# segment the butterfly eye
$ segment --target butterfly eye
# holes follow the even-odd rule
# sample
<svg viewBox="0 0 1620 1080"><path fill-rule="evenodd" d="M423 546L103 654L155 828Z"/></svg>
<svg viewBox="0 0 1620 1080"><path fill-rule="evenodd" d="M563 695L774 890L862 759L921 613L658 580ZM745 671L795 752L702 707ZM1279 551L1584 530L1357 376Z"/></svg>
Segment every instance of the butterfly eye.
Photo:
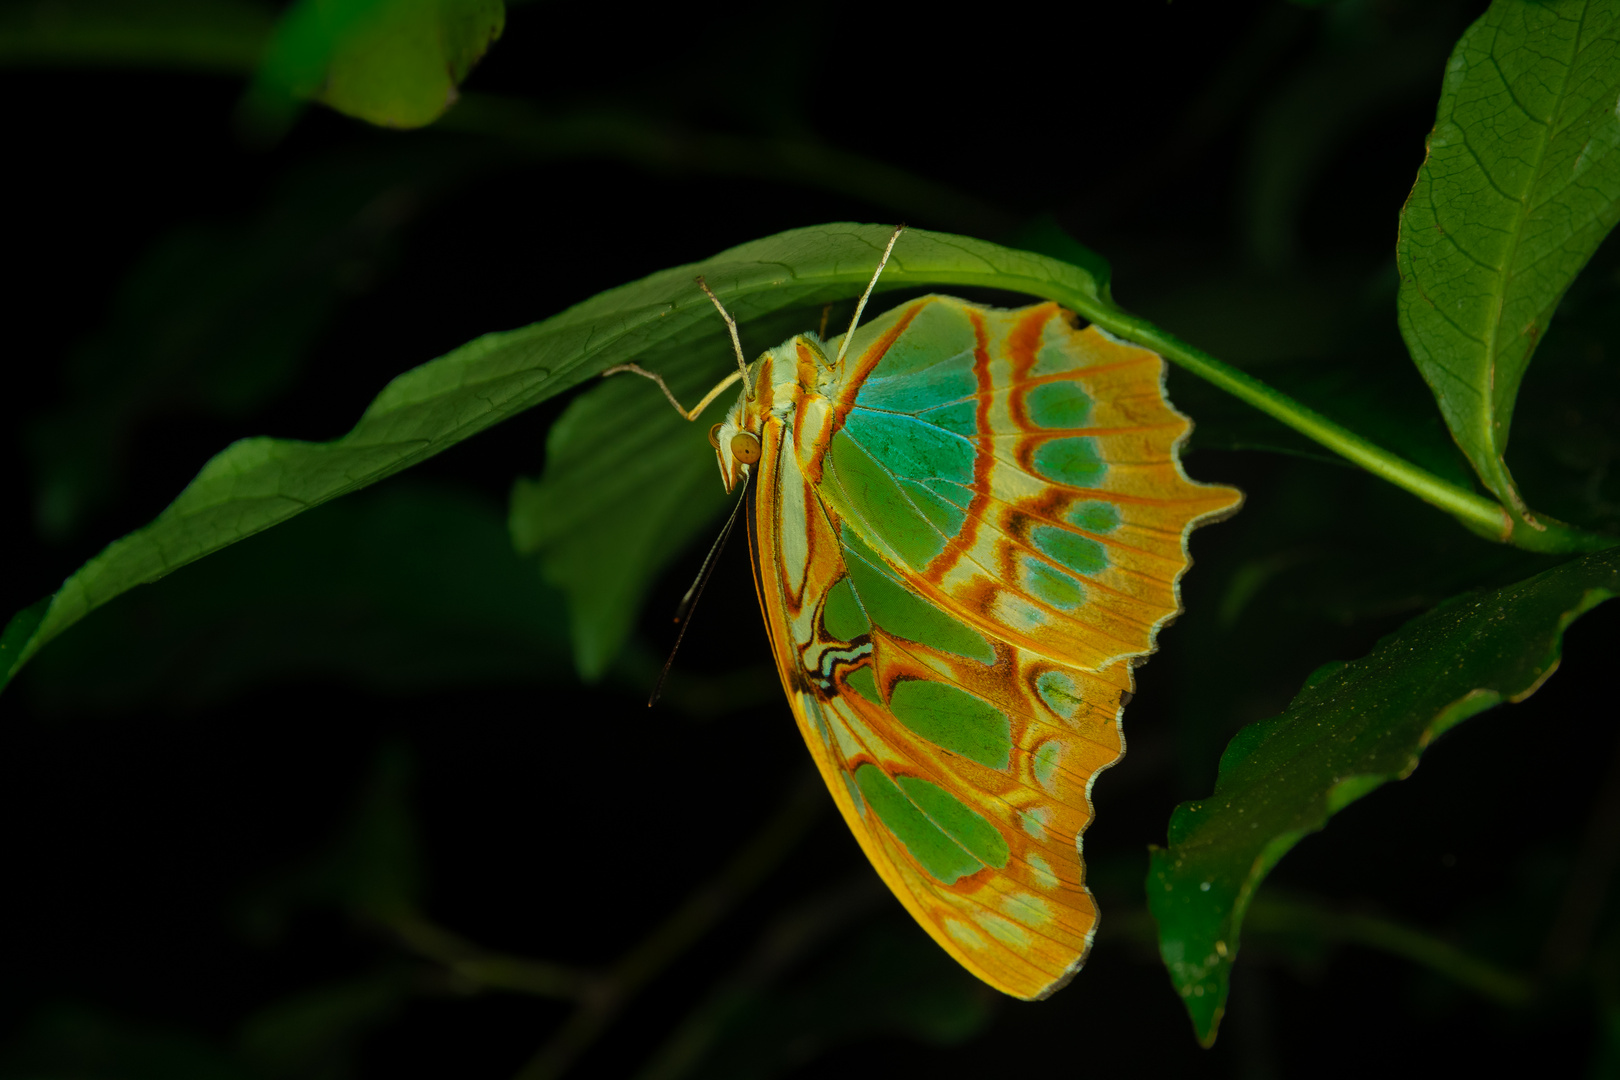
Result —
<svg viewBox="0 0 1620 1080"><path fill-rule="evenodd" d="M719 438L719 434L722 424L718 423L712 426L709 431L708 436L709 441L716 450L720 449Z"/></svg>
<svg viewBox="0 0 1620 1080"><path fill-rule="evenodd" d="M739 462L750 465L757 462L761 455L761 444L758 437L748 432L739 432L731 439L731 450L733 455Z"/></svg>

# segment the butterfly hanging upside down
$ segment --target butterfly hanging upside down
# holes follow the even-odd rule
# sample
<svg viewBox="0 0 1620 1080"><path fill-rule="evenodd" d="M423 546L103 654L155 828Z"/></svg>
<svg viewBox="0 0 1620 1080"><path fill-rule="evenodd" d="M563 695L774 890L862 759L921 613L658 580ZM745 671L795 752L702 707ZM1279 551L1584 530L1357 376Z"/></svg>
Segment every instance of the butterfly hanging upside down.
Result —
<svg viewBox="0 0 1620 1080"><path fill-rule="evenodd" d="M690 411L669 400L691 420L731 383L743 382L740 397L710 435L728 491L753 479L749 524L756 585L781 680L802 734L840 810L875 868L912 915L945 950L986 983L1018 998L1041 999L1065 984L1085 961L1098 913L1085 883L1080 837L1091 818L1090 786L1125 751L1119 716L1134 684L1131 666L1153 650L1155 633L1180 611L1177 582L1189 564L1185 543L1193 527L1236 510L1241 492L1188 480L1177 457L1191 423L1166 403L1160 356L1109 336L1052 303L1003 311L936 294L911 301L860 327L860 315L904 227L894 232L846 334L829 341L802 333L746 365L733 319L699 279L730 329L740 368Z"/></svg>

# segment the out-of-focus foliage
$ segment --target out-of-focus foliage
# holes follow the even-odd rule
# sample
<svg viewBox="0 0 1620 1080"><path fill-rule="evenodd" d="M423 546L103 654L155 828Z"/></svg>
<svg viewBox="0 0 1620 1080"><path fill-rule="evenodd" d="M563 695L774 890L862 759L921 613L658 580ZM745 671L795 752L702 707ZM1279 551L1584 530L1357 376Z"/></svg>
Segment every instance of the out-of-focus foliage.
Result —
<svg viewBox="0 0 1620 1080"><path fill-rule="evenodd" d="M277 134L290 120L300 100L315 99L347 115L386 127L413 128L432 123L457 100L457 88L505 26L503 0L296 0L278 19L245 104L249 124Z"/></svg>

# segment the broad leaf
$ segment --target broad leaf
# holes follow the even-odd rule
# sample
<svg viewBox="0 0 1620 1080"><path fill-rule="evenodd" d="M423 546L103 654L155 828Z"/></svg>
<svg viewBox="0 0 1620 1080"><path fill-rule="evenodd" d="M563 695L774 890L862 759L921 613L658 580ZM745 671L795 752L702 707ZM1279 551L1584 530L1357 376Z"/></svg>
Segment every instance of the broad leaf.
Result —
<svg viewBox="0 0 1620 1080"><path fill-rule="evenodd" d="M375 483L567 389L613 364L634 360L656 369L669 360L696 352L722 358L730 352L723 325L693 280L700 273L744 324L781 310L810 307L860 293L890 232L886 227L836 224L796 230L739 246L698 264L678 267L603 293L529 328L485 336L395 379L377 397L349 433L327 444L262 438L242 439L217 455L152 523L113 543L68 579L57 593L16 616L0 638L0 687L43 644L113 597L324 502ZM886 289L941 285L981 285L1055 299L1089 317L1102 310L1094 278L1071 264L962 237L911 229L898 246L880 287Z"/></svg>
<svg viewBox="0 0 1620 1080"><path fill-rule="evenodd" d="M1532 520L1503 460L1521 380L1564 292L1620 216L1620 8L1604 0L1498 0L1459 40L1447 67L1435 128L1428 140L1428 154L1401 217L1398 260L1402 281L1398 305L1400 324L1410 351L1437 399L1454 437L1490 490L1528 522Z"/></svg>
<svg viewBox="0 0 1620 1080"><path fill-rule="evenodd" d="M1427 744L1455 723L1504 701L1519 701L1533 693L1558 665L1563 632L1580 615L1620 592L1620 549L1569 562L1502 589L1461 596L1406 624L1358 662L1328 664L1313 674L1285 713L1239 731L1222 757L1215 790L1207 800L1179 805L1170 820L1168 849L1154 849L1147 884L1150 907L1159 925L1161 955L1203 1042L1212 1044L1225 1007L1230 970L1238 951L1242 922L1256 889L1275 863L1305 835L1321 829L1335 812L1383 784L1410 775Z"/></svg>
<svg viewBox="0 0 1620 1080"><path fill-rule="evenodd" d="M679 416L653 383L632 375L619 375L586 392L574 401L548 432L545 473L539 480L518 479L510 500L510 527L514 546L523 554L539 554L544 577L567 595L576 668L587 681L600 678L620 655L656 576L695 539L718 531L718 520L729 504L707 434L741 390L718 397L694 423ZM660 372L683 405L694 405L715 383L737 368L728 341L696 349L660 364ZM817 310L791 309L751 323L743 340L746 350L772 345L816 324Z"/></svg>
<svg viewBox="0 0 1620 1080"><path fill-rule="evenodd" d="M306 514L282 528L235 546L186 573L123 596L37 659L27 688L35 705L51 710L127 709L133 702L192 708L291 680L336 681L404 693L485 683L532 684L568 679L563 597L536 577L530 564L511 550L501 510L482 496L401 479Z"/></svg>
<svg viewBox="0 0 1620 1080"><path fill-rule="evenodd" d="M297 0L277 23L247 101L250 119L274 132L288 123L300 100L316 99L347 115L386 127L413 128L431 123L454 103L459 85L505 26L503 0Z"/></svg>
<svg viewBox="0 0 1620 1080"><path fill-rule="evenodd" d="M541 553L544 577L568 596L575 663L582 677L594 681L604 674L630 633L646 592L656 577L728 503L706 432L732 402L729 396L710 405L709 413L691 424L677 414L653 384L635 376L613 378L576 399L549 431L545 475L540 481L518 480L512 493L510 525L514 546L522 553ZM715 359L695 353L662 369L673 391L689 406L714 382Z"/></svg>

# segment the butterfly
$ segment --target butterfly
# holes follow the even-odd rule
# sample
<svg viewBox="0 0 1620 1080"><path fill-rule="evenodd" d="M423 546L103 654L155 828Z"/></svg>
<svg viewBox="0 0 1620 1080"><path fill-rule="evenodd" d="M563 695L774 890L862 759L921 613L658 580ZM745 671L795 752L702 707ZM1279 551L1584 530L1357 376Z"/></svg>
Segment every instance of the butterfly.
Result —
<svg viewBox="0 0 1620 1080"><path fill-rule="evenodd" d="M800 334L746 364L732 316L699 279L730 330L739 368L690 411L663 391L689 420L736 381L743 391L710 436L728 492L743 486L755 582L776 665L796 722L838 808L878 873L921 926L962 965L996 989L1023 999L1042 999L1064 985L1084 962L1098 925L1097 908L1086 885L1080 838L1092 817L1091 784L1125 752L1120 717L1134 687L1132 667L1154 649L1155 632L1180 612L1178 589L1191 528L1237 510L1241 492L1188 479L1177 454L1192 425L1165 401L1163 359L1092 326L1051 302L1006 311L936 294L912 300L861 326L861 314L904 229L895 229L845 335ZM632 364L621 369L662 381Z"/></svg>

